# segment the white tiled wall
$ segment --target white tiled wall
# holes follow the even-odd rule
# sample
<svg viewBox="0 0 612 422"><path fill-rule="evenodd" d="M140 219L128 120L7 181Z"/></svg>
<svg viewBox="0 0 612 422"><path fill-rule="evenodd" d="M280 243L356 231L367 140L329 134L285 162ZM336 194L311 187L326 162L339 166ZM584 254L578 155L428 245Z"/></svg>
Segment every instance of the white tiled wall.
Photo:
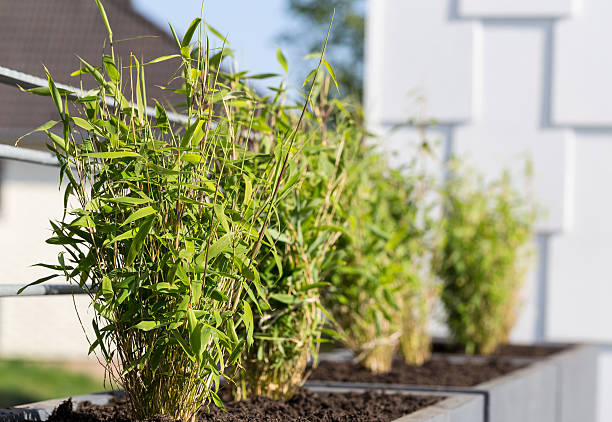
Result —
<svg viewBox="0 0 612 422"><path fill-rule="evenodd" d="M404 121L413 116L415 111L414 96L423 96L428 99L428 113L443 122L457 122L471 119L475 108L473 80L474 70L474 40L477 36L478 25L468 22L454 21L449 24L447 17L449 1L420 1L392 0L377 2L377 8L371 9L373 16L369 26L383 26L387 34L402 34L402 37L384 36L377 38L376 27L369 32L377 39L371 41L370 58L367 64L369 72L374 72L379 76L370 78L367 105L370 115L376 120L384 122ZM414 66L415 61L421 65Z"/></svg>
<svg viewBox="0 0 612 422"><path fill-rule="evenodd" d="M458 0L459 12L461 16L484 17L497 17L501 18L514 17L564 17L569 15L578 11L581 1L579 0Z"/></svg>
<svg viewBox="0 0 612 422"><path fill-rule="evenodd" d="M555 22L555 27L553 51L554 61L553 84L553 121L559 125L590 127L612 127L612 85L611 81L612 67L612 55L610 51L612 36L610 21L612 14L612 2L608 0L581 0L582 6L581 12L570 18Z"/></svg>
<svg viewBox="0 0 612 422"><path fill-rule="evenodd" d="M407 120L415 109L441 124L437 134L452 152L467 157L489 177L498 176L504 166L516 169L522 158L530 157L534 165L533 192L545 212L538 222L540 258L525 289L524 310L514 333L515 340L572 340L611 342L612 299L612 242L612 195L608 189L612 176L612 16L612 1L606 0L370 0L366 44L366 107L370 125L389 127ZM602 366L600 383L603 394L612 393L612 371L607 364ZM407 129L390 139L388 147L397 151L405 142L400 137L416 136ZM612 420L612 411L600 401L600 421ZM421 108L414 108L416 96Z"/></svg>

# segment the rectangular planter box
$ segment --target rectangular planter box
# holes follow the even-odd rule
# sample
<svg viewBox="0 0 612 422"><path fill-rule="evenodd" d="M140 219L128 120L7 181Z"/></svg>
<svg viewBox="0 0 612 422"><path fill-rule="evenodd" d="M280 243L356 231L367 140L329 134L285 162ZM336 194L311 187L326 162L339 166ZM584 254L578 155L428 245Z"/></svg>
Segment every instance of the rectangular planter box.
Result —
<svg viewBox="0 0 612 422"><path fill-rule="evenodd" d="M410 395L445 395L444 399L435 404L390 422L484 422L484 398L480 395L414 391L406 390L395 390L392 392ZM23 405L8 409L0 409L0 422L45 421L51 414L54 408L61 404L64 399L56 399ZM109 393L100 393L72 397L75 405L84 401L89 401L95 404L103 405L109 402L113 396ZM367 388L315 387L309 388L315 392L327 393L362 392L372 389Z"/></svg>
<svg viewBox="0 0 612 422"><path fill-rule="evenodd" d="M580 345L554 355L550 358L557 371L557 413L559 422L568 422L581 421L590 422L596 420L597 398L598 356L598 347L589 345Z"/></svg>
<svg viewBox="0 0 612 422"><path fill-rule="evenodd" d="M534 358L532 363L527 367L474 387L488 392L490 422L530 421L557 422L594 422L596 418L597 380L597 347L585 345L577 345L547 357Z"/></svg>
<svg viewBox="0 0 612 422"><path fill-rule="evenodd" d="M374 390L406 394L442 395L446 398L436 404L402 417L392 422L594 422L596 413L597 375L597 348L593 346L579 345L547 357L528 359L531 363L526 367L487 382L471 387L420 386L392 384L362 384L312 381L307 383L307 387L316 392L340 392ZM10 409L0 409L0 422L33 420L42 421L46 420L54 408L64 400L60 399L29 404ZM73 402L89 401L96 404L106 404L112 396L108 392L74 397ZM334 359L347 359L350 355L341 352L334 354ZM466 359L466 357L452 357L456 359ZM483 359L476 357L467 359ZM527 360L522 356L521 361Z"/></svg>
<svg viewBox="0 0 612 422"><path fill-rule="evenodd" d="M556 414L557 394L557 372L551 363L545 360L536 362L528 366L501 377L478 385L472 388L488 392L489 422L513 422L517 421L528 422L557 422Z"/></svg>
<svg viewBox="0 0 612 422"><path fill-rule="evenodd" d="M594 422L596 413L597 383L597 347L577 344L550 356L529 358L517 357L517 361L530 362L528 366L490 381L471 387L424 386L389 384L357 384L317 381L307 382L308 386L334 386L349 385L362 388L369 386L387 390L394 389L409 391L433 391L451 393L481 394L485 403L485 422ZM473 357L446 355L451 359L483 359L478 356ZM332 359L346 359L348 353L342 352L333 355Z"/></svg>

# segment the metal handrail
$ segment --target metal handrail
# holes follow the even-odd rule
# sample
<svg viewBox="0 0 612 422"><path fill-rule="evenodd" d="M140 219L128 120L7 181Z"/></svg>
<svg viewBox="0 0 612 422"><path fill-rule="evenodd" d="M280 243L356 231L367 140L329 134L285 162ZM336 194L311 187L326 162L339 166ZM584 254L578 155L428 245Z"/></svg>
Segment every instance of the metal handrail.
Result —
<svg viewBox="0 0 612 422"><path fill-rule="evenodd" d="M43 88L48 87L48 80L1 66L0 67L0 83L28 89L35 88ZM86 97L87 93L81 88L71 86L66 84L56 83L57 88L69 91L66 95L71 101ZM180 123L184 124L188 123L188 117L182 114L171 112L166 112L169 121L176 123ZM110 107L115 107L117 104L114 98L110 96L104 96L103 101ZM155 108L148 106L145 113L150 117L155 117L156 113ZM136 107L136 104L128 103L132 106Z"/></svg>
<svg viewBox="0 0 612 422"><path fill-rule="evenodd" d="M59 165L55 156L49 152L34 150L26 148L22 148L8 145L0 144L0 159L7 159L36 164L59 167Z"/></svg>
<svg viewBox="0 0 612 422"><path fill-rule="evenodd" d="M0 284L0 297L29 296L61 295L74 294L85 294L90 293L85 289L81 289L80 287L67 284L42 284L30 286L18 295L18 291L26 285L12 284Z"/></svg>
<svg viewBox="0 0 612 422"><path fill-rule="evenodd" d="M7 145L0 145L0 159L8 159L37 164L43 165L58 166L54 155L44 151L39 151ZM13 86L19 88L27 89L44 87L48 87L48 81L42 78L0 66L0 83ZM57 88L69 91L65 96L72 101L85 97L87 94L83 89L59 83L56 83ZM167 117L170 122L181 124L187 124L189 120L188 117L182 114L171 112L167 112ZM106 96L103 99L104 103L110 107L115 107L117 103L112 97ZM146 113L148 117L156 117L156 110L152 107L146 107ZM134 107L137 105L129 103Z"/></svg>
<svg viewBox="0 0 612 422"><path fill-rule="evenodd" d="M0 159L6 159L48 166L59 166L55 156L48 152L0 144ZM48 80L0 66L0 83L13 86L17 88L29 89L48 86ZM42 284L29 287L18 296L35 296L53 295L84 294L88 292L76 286L52 284ZM57 87L68 91L67 98L73 101L87 95L82 89L59 83L55 83ZM26 285L8 284L0 284L0 297L12 297L17 296L17 291ZM168 111L167 116L168 120L174 123L187 124L189 119L184 115ZM110 107L115 107L117 102L111 97L106 96L102 100ZM155 109L147 106L146 113L149 117L156 117Z"/></svg>

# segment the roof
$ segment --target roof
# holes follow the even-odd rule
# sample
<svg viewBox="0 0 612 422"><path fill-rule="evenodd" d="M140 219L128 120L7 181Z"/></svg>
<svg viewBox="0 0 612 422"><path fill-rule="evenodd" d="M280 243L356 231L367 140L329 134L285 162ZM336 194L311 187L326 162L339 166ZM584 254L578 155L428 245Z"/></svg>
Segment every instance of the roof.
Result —
<svg viewBox="0 0 612 422"><path fill-rule="evenodd" d="M55 81L79 87L80 77L69 77L70 73L79 68L77 55L94 65L100 65L104 46L108 44L106 30L94 0L20 0L0 2L0 65L40 77L45 77L43 64L48 68ZM124 63L129 63L130 52L146 60L178 52L176 44L167 33L139 14L132 8L129 0L102 0L113 31L116 56L121 57ZM0 84L0 143L14 143L16 138L49 120L58 120L57 111L49 98L24 93L14 87ZM147 66L145 71L148 97L168 100L168 94L156 86L166 85L178 66L177 61L167 61ZM30 147L43 148L42 137L33 135L24 139L20 145ZM83 77L83 84L87 86L87 79Z"/></svg>

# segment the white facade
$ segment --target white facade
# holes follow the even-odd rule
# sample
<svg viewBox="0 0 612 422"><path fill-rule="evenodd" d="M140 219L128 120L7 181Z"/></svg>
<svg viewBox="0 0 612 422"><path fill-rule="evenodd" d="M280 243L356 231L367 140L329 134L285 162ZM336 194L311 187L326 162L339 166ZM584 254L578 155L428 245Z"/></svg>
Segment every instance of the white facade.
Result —
<svg viewBox="0 0 612 422"><path fill-rule="evenodd" d="M465 157L489 177L498 177L504 167L516 168L525 157L531 157L534 167L533 189L538 203L547 211L538 222L538 263L525 288L523 313L513 335L515 340L582 341L611 344L612 296L612 274L608 268L612 257L612 194L607 192L606 183L612 176L612 1L603 0L369 0L366 51L366 109L370 127L383 131L418 114L438 122L429 134L440 139L439 156L443 159L452 153ZM612 401L603 399L612 392L612 357L602 353L600 413L601 422L612 420ZM389 148L402 153L402 144L417 135L408 127L388 141ZM414 101L415 96L424 98L420 103Z"/></svg>
<svg viewBox="0 0 612 422"><path fill-rule="evenodd" d="M63 193L58 189L59 173L58 168L0 159L0 283L13 284L25 284L50 274L50 270L31 266L40 262L53 264L57 262L58 247L46 244L44 240L51 236L49 220L61 218L63 207ZM0 356L16 356L50 360L86 360L89 346L75 313L75 303L87 332L92 336L91 315L88 311L88 297L77 296L75 301L69 296L20 297L0 299ZM63 279L57 277L57 283L62 283Z"/></svg>

